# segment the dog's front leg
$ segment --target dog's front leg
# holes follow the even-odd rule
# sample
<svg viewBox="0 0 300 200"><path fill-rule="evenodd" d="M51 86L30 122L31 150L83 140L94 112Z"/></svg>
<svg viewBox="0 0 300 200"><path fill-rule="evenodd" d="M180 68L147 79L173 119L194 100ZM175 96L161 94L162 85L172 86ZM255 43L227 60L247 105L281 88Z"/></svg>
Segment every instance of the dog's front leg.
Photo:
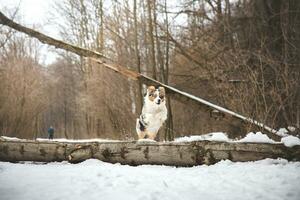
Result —
<svg viewBox="0 0 300 200"><path fill-rule="evenodd" d="M138 139L144 139L146 135L146 129L145 125L141 122L141 119L137 119L136 122L136 129L138 137Z"/></svg>
<svg viewBox="0 0 300 200"><path fill-rule="evenodd" d="M157 133L154 133L148 132L147 135L149 139L154 140L155 140L156 134Z"/></svg>
<svg viewBox="0 0 300 200"><path fill-rule="evenodd" d="M145 113L147 114L141 114L140 118L140 122L144 125L145 128L149 126L151 116L153 115L149 114Z"/></svg>

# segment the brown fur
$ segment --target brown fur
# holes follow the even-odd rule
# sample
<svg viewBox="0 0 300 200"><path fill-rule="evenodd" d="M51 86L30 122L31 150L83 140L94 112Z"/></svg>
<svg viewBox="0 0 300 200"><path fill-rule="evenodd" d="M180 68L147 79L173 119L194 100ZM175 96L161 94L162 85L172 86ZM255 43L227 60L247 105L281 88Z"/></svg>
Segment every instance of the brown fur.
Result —
<svg viewBox="0 0 300 200"><path fill-rule="evenodd" d="M148 100L154 101L154 100L156 97L155 90L156 90L154 86L149 86L147 90L149 94L148 98L150 99Z"/></svg>
<svg viewBox="0 0 300 200"><path fill-rule="evenodd" d="M165 99L165 88L164 87L160 87L158 88L159 94L159 95L162 101L166 100Z"/></svg>
<svg viewBox="0 0 300 200"><path fill-rule="evenodd" d="M138 133L138 139L144 139L146 135L146 133L147 132L143 131L142 132L141 131L139 135Z"/></svg>
<svg viewBox="0 0 300 200"><path fill-rule="evenodd" d="M155 133L148 132L147 135L149 139L154 140L155 140L155 138L157 134Z"/></svg>
<svg viewBox="0 0 300 200"><path fill-rule="evenodd" d="M141 131L139 135L138 133L138 139L145 139L147 135L148 140L149 139L155 140L156 134L155 133L151 133L146 131L142 131L142 133Z"/></svg>

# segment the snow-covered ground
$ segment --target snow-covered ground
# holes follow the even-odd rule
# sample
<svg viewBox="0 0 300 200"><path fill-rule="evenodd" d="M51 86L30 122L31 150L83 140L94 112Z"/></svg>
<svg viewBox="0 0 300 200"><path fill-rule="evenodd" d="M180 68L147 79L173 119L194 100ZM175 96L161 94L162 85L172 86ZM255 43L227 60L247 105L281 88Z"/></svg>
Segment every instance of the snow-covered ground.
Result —
<svg viewBox="0 0 300 200"><path fill-rule="evenodd" d="M282 143L286 146L288 147L292 147L296 145L300 145L300 140L298 137L286 134L284 135L286 136L282 137L280 142L277 142L268 137L267 135L260 132L253 133L253 132L248 133L244 138L240 139L232 139L228 138L227 134L222 132L212 132L214 133L210 133L202 135L197 135L187 136L176 138L175 137L175 142L184 142L199 141L203 140L214 141L228 142L241 143L273 143L273 144L277 143Z"/></svg>
<svg viewBox="0 0 300 200"><path fill-rule="evenodd" d="M276 160L268 159L254 162L236 163L226 160L211 166L200 166L189 168L179 168L163 166L154 166L146 165L135 167L117 164L111 164L96 160L91 159L79 164L69 164L68 162L41 164L27 162L24 164L16 164L4 162L0 162L0 200L60 200L58 199L68 200L87 199L85 200L113 199L140 200L157 199L161 200L168 199L172 200L199 199L215 200L220 199L241 199L298 200L300 196L300 162L290 162L280 159Z"/></svg>

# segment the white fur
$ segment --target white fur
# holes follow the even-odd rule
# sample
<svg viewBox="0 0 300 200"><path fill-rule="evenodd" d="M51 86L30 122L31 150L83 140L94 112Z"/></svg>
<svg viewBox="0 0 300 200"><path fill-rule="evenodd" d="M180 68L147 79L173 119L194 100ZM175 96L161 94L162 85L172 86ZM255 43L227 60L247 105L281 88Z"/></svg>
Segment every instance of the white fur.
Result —
<svg viewBox="0 0 300 200"><path fill-rule="evenodd" d="M141 134L145 134L149 138L154 139L161 126L162 126L164 122L167 118L167 113L166 102L165 100L158 104L159 98L159 93L157 89L155 92L157 96L154 100L154 101L149 100L148 96L148 92L144 99L144 105L142 109L142 113L141 115L143 118L144 123L145 121L146 128L144 132L141 131L139 127L139 119L137 119L136 126L137 133L139 137L140 138L141 138Z"/></svg>

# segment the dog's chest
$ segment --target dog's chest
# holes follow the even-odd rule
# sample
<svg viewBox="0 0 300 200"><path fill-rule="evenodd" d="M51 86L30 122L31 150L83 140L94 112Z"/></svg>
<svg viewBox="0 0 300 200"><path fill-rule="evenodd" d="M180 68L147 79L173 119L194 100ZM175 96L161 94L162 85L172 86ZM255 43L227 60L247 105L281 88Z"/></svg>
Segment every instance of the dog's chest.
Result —
<svg viewBox="0 0 300 200"><path fill-rule="evenodd" d="M148 128L147 128L149 132L157 132L163 123L164 121L164 117L166 114L167 110L165 106L163 106L159 108L154 109L154 108L144 106L142 114L146 117L146 120L148 124Z"/></svg>
<svg viewBox="0 0 300 200"><path fill-rule="evenodd" d="M158 119L162 118L166 111L166 106L164 106L157 108L149 106L144 106L142 112L142 113L147 115L151 115L152 120Z"/></svg>
<svg viewBox="0 0 300 200"><path fill-rule="evenodd" d="M147 129L149 132L156 133L159 129L163 123L162 113L161 115L161 113L149 114L148 112L147 116L148 120L148 125Z"/></svg>

